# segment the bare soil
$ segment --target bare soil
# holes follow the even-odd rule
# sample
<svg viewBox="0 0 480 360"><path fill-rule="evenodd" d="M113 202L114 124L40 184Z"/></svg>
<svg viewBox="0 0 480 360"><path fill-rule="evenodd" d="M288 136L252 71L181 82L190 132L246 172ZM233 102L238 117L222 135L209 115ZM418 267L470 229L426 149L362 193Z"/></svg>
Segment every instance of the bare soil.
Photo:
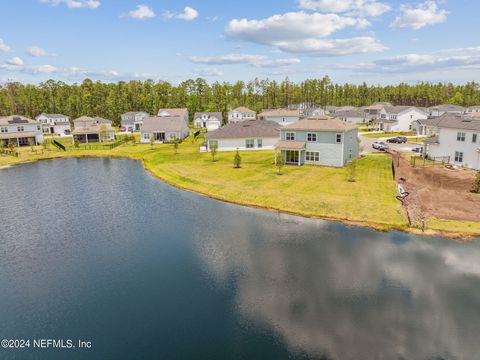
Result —
<svg viewBox="0 0 480 360"><path fill-rule="evenodd" d="M421 226L422 219L432 217L440 219L471 221L480 221L480 194L475 194L470 192L475 176L475 171L469 170L451 170L439 164L422 167L423 166L412 167L407 159L397 154L392 154L394 160L395 172L395 177L398 182L402 182L401 178L407 179L403 185L410 194L406 199L404 207L411 220L413 226Z"/></svg>

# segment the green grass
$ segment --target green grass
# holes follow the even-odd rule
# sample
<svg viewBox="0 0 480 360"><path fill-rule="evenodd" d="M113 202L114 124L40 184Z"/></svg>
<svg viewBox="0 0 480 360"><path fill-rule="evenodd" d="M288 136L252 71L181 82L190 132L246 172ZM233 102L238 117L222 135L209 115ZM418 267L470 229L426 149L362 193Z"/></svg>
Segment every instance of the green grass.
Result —
<svg viewBox="0 0 480 360"><path fill-rule="evenodd" d="M370 154L356 161L356 182L347 182L348 169L305 165L301 167L284 166L282 175L277 175L277 168L273 165L274 151L257 151L241 152L242 160L241 168L236 170L233 166L234 152L219 152L216 157L217 161L213 162L210 153L199 153L200 139L194 145L190 138L179 145L179 153L175 156L172 145L155 145L125 144L111 150L84 150L61 152L51 145L49 151L36 146L37 153L32 153L30 147L20 148L20 158L8 156L0 156L0 167L13 164L46 158L86 156L99 156L126 157L143 161L146 168L162 180L178 187L205 194L221 200L293 213L305 216L315 216L369 224L381 229L408 228L399 202L395 199L396 189L391 170L391 158L385 154ZM427 228L444 231L463 227L464 222L448 221L447 225L442 220L427 223ZM469 229L476 234L480 234L480 223L471 223Z"/></svg>
<svg viewBox="0 0 480 360"><path fill-rule="evenodd" d="M390 133L377 133L360 135L369 138L387 138L401 136L413 136L417 134L414 132L394 132Z"/></svg>

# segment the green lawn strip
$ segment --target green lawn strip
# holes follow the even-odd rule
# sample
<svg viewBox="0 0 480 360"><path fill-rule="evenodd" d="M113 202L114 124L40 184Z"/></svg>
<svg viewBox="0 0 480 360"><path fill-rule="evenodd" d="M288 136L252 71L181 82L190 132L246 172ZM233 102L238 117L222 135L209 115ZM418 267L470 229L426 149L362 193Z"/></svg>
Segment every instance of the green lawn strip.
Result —
<svg viewBox="0 0 480 360"><path fill-rule="evenodd" d="M382 133L364 134L360 135L367 138L391 138L401 136L413 136L417 134L414 132L394 132L392 133Z"/></svg>

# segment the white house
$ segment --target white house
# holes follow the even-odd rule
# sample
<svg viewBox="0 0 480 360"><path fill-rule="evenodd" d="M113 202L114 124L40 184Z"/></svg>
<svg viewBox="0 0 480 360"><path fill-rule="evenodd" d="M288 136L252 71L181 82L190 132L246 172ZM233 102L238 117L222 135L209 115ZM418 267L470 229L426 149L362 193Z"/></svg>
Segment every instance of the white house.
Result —
<svg viewBox="0 0 480 360"><path fill-rule="evenodd" d="M377 129L382 131L389 132L406 132L411 131L415 129L414 122L420 120L427 119L428 115L427 113L415 107L409 106L385 106L386 114L386 118L382 117L374 122L377 124Z"/></svg>
<svg viewBox="0 0 480 360"><path fill-rule="evenodd" d="M298 110L278 109L271 109L267 110L263 110L263 112L258 115L261 120L273 121L283 126L296 122L300 119L300 113Z"/></svg>
<svg viewBox="0 0 480 360"><path fill-rule="evenodd" d="M462 114L465 112L465 108L461 107L462 106L447 104L442 104L440 105L439 105L428 108L429 116L433 117L437 117L441 116L446 113L457 114Z"/></svg>
<svg viewBox="0 0 480 360"><path fill-rule="evenodd" d="M439 118L426 120L426 125L436 129L431 132L437 135L430 138L425 141L424 153L429 158L439 158L452 164L469 167L480 171L480 118L464 115L446 113Z"/></svg>
<svg viewBox="0 0 480 360"><path fill-rule="evenodd" d="M272 150L279 138L279 130L280 126L276 122L265 120L249 120L251 121L232 122L215 131L209 132L205 135L206 140L206 146L204 150L209 151L215 145L218 151L251 150Z"/></svg>
<svg viewBox="0 0 480 360"><path fill-rule="evenodd" d="M248 120L255 120L256 118L256 112L245 107L238 107L228 113L228 122L236 122Z"/></svg>
<svg viewBox="0 0 480 360"><path fill-rule="evenodd" d="M189 113L187 108L163 108L165 109L160 109L158 112L157 117L179 117L183 119L187 126L188 126L189 122Z"/></svg>
<svg viewBox="0 0 480 360"><path fill-rule="evenodd" d="M0 117L0 141L6 144L7 143L12 142L17 146L28 146L32 142L35 144L43 143L44 138L43 137L42 126L40 122L29 118L17 115L11 115L13 116Z"/></svg>
<svg viewBox="0 0 480 360"><path fill-rule="evenodd" d="M287 164L300 166L306 164L341 167L359 157L358 126L332 117L325 116L321 117L303 119L295 123L285 126L280 129L280 140L276 143L275 147L282 155L284 162Z"/></svg>
<svg viewBox="0 0 480 360"><path fill-rule="evenodd" d="M466 114L480 114L480 106L478 105L474 106L473 106L466 108L465 113Z"/></svg>
<svg viewBox="0 0 480 360"><path fill-rule="evenodd" d="M184 117L185 116L158 116L154 117L148 117L144 119L141 134L140 143L150 143L153 137L154 143L163 143L172 141L176 139L182 140L189 136L189 129Z"/></svg>
<svg viewBox="0 0 480 360"><path fill-rule="evenodd" d="M35 118L35 119L42 124L42 130L44 134L50 134L60 136L65 136L71 134L71 127L69 117L65 115L61 114L50 114L42 113Z"/></svg>
<svg viewBox="0 0 480 360"><path fill-rule="evenodd" d="M365 106L358 109L362 111L363 111L367 120L368 121L372 120L387 119L387 112L385 108L388 106L392 106L393 105L387 102L377 102L369 106Z"/></svg>
<svg viewBox="0 0 480 360"><path fill-rule="evenodd" d="M336 111L334 116L340 120L355 124L368 122L369 118L366 115L364 111L357 109L348 109L346 110L338 110Z"/></svg>
<svg viewBox="0 0 480 360"><path fill-rule="evenodd" d="M138 112L128 112L121 115L121 127L123 132L127 132L131 133L135 132L140 131L141 128L143 124L143 120L147 117L149 116L149 114L145 112L140 111Z"/></svg>
<svg viewBox="0 0 480 360"><path fill-rule="evenodd" d="M73 143L76 140L81 143L103 142L115 140L115 131L112 126L112 121L99 117L94 118L86 116L81 116L73 121L74 125L74 129L72 133L73 137Z"/></svg>
<svg viewBox="0 0 480 360"><path fill-rule="evenodd" d="M193 119L194 127L197 128L203 128L209 131L217 130L221 127L223 119L221 112L196 112Z"/></svg>

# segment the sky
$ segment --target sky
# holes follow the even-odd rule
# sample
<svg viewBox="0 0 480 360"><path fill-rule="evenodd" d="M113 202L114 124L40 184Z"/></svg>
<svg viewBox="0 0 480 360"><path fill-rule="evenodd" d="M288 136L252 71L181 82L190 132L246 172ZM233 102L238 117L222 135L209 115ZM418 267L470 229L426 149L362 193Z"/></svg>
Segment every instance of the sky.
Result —
<svg viewBox="0 0 480 360"><path fill-rule="evenodd" d="M179 0L17 0L0 2L0 83L11 81L37 83L50 79L61 80L69 83L80 82L85 78L113 82L121 80L163 80L177 84L187 79L201 77L209 81L247 81L255 78L300 81L327 75L336 83L396 84L403 82L414 84L420 81L464 83L468 81L480 81L480 44L478 24L480 0L235 0Z"/></svg>

